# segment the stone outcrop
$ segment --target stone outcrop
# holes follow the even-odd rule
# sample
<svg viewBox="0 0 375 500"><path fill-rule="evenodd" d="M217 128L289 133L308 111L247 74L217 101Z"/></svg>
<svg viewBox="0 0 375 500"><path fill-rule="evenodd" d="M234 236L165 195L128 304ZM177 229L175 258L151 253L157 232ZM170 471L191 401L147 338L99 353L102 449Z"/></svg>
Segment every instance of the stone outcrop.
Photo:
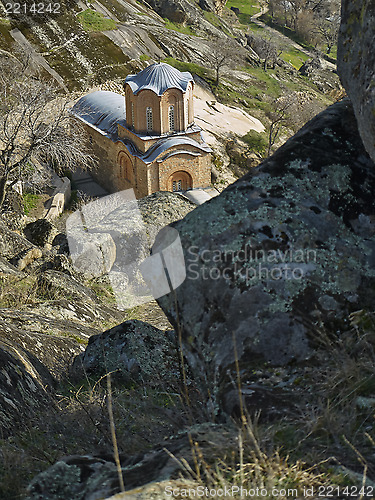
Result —
<svg viewBox="0 0 375 500"><path fill-rule="evenodd" d="M37 324L38 318L32 315L23 314L21 312L0 310L1 325L0 330L0 342L3 342L5 346L11 346L16 353L24 353L18 357L25 356L32 359L31 363L36 366L36 372L43 365L43 380L48 380L50 386L52 381L52 376L56 380L67 374L70 366L75 356L82 352L84 345L78 343L76 339L68 337L69 333L69 323L60 324L60 330L56 329L57 322L48 326L48 321L44 322L42 330L38 332L37 325L28 329L28 324L34 319ZM39 363L35 365L35 360Z"/></svg>
<svg viewBox="0 0 375 500"><path fill-rule="evenodd" d="M13 339L4 338L1 334L0 344L0 435L7 436L12 433L15 428L31 418L46 405L51 403L51 397L47 391L47 387L51 388L52 382L52 378L45 366L34 356L29 351L25 349Z"/></svg>
<svg viewBox="0 0 375 500"><path fill-rule="evenodd" d="M7 228L5 224L0 219L0 256L1 256L11 262L18 270L22 270L36 259L40 258L42 255L42 251L21 235Z"/></svg>
<svg viewBox="0 0 375 500"><path fill-rule="evenodd" d="M168 439L157 447L147 452L132 456L120 455L120 458L126 490L131 490L155 481L165 481L179 477L183 469L177 460L184 459L194 467L194 462L189 437L199 444L199 449L206 460L210 461L209 456L216 458L225 450L236 449L236 435L233 428L226 428L209 424L204 424L193 428L179 436ZM111 456L73 456L65 457L33 479L29 486L27 500L83 500L106 499L120 491L117 470ZM152 496L152 487L145 487L150 496L140 498L164 498L164 496ZM154 493L160 490L153 482L155 488ZM216 446L212 444L216 442L220 443Z"/></svg>
<svg viewBox="0 0 375 500"><path fill-rule="evenodd" d="M374 214L375 166L363 148L350 103L346 100L332 106L316 117L259 167L229 187L220 195L194 210L181 221L172 225L179 233L185 253L187 279L175 292L158 300L175 328L178 322L175 304L176 295L186 354L194 374L205 382L211 395L226 392L227 370L234 370L235 357L246 374L263 362L278 366L293 362L303 362L314 357L321 327L333 332L343 324L351 311L373 306L373 293L375 281L375 233Z"/></svg>
<svg viewBox="0 0 375 500"><path fill-rule="evenodd" d="M317 87L320 91L329 93L330 92L336 92L340 86L339 79L336 73L331 70L328 65L326 61L318 57L313 58L315 59L309 59L300 67L299 72L300 74L309 78Z"/></svg>
<svg viewBox="0 0 375 500"><path fill-rule="evenodd" d="M37 221L31 222L26 225L24 229L24 233L27 239L32 243L40 247L44 247L47 245L51 246L55 237L58 232L55 226L51 222L46 219L38 219Z"/></svg>
<svg viewBox="0 0 375 500"><path fill-rule="evenodd" d="M375 55L374 48L375 26L375 5L373 0L364 0L360 2L353 2L349 0L343 0L341 16L342 20L340 31L338 47L338 71L344 86L352 102L357 120L359 129L365 148L375 162Z"/></svg>
<svg viewBox="0 0 375 500"><path fill-rule="evenodd" d="M100 210L99 206L96 217L85 220L87 231L83 231L80 215L76 212L70 216L67 223L69 239L74 267L88 277L101 276L110 271L115 263L119 265L124 256L132 256L139 261L146 258L159 230L173 221L179 220L195 208L195 204L177 194L169 192L158 192L143 198L136 202L125 202L119 195L119 200L115 199L113 208ZM96 210L96 202L94 202L92 211ZM107 201L103 198L103 207ZM127 257L128 261L132 261Z"/></svg>
<svg viewBox="0 0 375 500"><path fill-rule="evenodd" d="M101 334L92 336L85 351L74 360L73 372L81 378L86 374L99 377L109 372L114 372L114 377L126 383L132 381L140 382L150 385L170 384L178 380L178 356L176 350L175 338L173 332L164 332L146 323L136 320L131 320L123 323Z"/></svg>

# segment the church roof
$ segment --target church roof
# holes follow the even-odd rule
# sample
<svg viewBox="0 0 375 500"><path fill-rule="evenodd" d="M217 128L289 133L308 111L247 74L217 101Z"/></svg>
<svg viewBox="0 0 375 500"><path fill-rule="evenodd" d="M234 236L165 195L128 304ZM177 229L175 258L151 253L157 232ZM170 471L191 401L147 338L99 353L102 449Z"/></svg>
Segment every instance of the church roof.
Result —
<svg viewBox="0 0 375 500"><path fill-rule="evenodd" d="M157 159L161 154L167 151L171 148L177 146L191 146L199 150L207 153L212 151L207 144L203 143L199 143L193 139L185 136L178 137L170 137L162 139L157 142L143 154L138 156L146 163L151 163ZM175 150L174 153L179 154L181 153L194 154L194 153L188 150L180 151L182 150Z"/></svg>
<svg viewBox="0 0 375 500"><path fill-rule="evenodd" d="M130 75L125 79L125 83L128 83L132 90L134 95L145 89L151 90L160 96L167 90L171 88L176 88L184 92L186 92L189 82L194 80L192 76L189 72L181 72L168 64L164 63L156 63L149 66L142 71L135 75Z"/></svg>
<svg viewBox="0 0 375 500"><path fill-rule="evenodd" d="M110 91L95 91L80 98L72 108L71 113L78 118L105 134L111 137L117 134L117 124L119 123L125 126L125 121L124 96Z"/></svg>

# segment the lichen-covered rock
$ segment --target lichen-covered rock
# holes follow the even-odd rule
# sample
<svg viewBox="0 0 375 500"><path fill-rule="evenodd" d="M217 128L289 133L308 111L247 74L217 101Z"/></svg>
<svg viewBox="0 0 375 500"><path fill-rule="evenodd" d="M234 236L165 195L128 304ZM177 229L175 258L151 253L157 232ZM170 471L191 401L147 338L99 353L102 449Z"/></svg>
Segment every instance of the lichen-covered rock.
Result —
<svg viewBox="0 0 375 500"><path fill-rule="evenodd" d="M343 0L341 16L342 21L340 31L338 47L338 70L343 84L353 104L355 113L358 123L359 131L366 149L375 162L375 53L374 49L375 27L375 0L363 0L354 2L350 0Z"/></svg>
<svg viewBox="0 0 375 500"><path fill-rule="evenodd" d="M19 275L20 273L16 268L5 259L2 257L0 257L0 276L3 275Z"/></svg>
<svg viewBox="0 0 375 500"><path fill-rule="evenodd" d="M172 225L179 232L185 254L187 276L185 282L174 292L158 300L173 325L177 328L176 298L185 347L185 353L195 376L201 379L213 398L228 383L228 370L233 369L232 380L236 380L235 363L236 355L244 375L265 362L277 366L295 361L302 362L312 357L319 340L319 329L324 327L333 332L344 323L350 311L373 306L375 278L375 167L363 148L350 103L346 100L335 104L316 117L258 168L229 187L220 195L197 208L181 221Z"/></svg>
<svg viewBox="0 0 375 500"><path fill-rule="evenodd" d="M35 221L27 224L24 229L24 233L27 239L32 243L40 247L44 247L47 245L51 246L55 237L57 234L57 229L51 222L46 219L39 219Z"/></svg>
<svg viewBox="0 0 375 500"><path fill-rule="evenodd" d="M225 452L238 449L236 430L230 427L217 426L210 424L204 424L195 426L182 434L168 439L152 450L133 456L120 455L123 476L126 490L130 490L152 483L145 488L149 495L140 498L165 498L151 494L161 490L154 482L165 481L178 478L183 470L180 460L186 460L193 468L196 460L191 445L191 439L199 445L199 450L205 458L206 463L212 463ZM120 492L118 476L115 464L110 456L93 455L81 456L76 455L63 458L51 467L34 478L28 488L28 495L26 500L100 500L105 499Z"/></svg>
<svg viewBox="0 0 375 500"><path fill-rule="evenodd" d="M37 283L41 293L45 293L50 298L63 298L72 300L76 299L85 300L95 300L95 296L94 292L82 284L74 278L58 271L52 270L48 270L38 275Z"/></svg>
<svg viewBox="0 0 375 500"><path fill-rule="evenodd" d="M18 314L18 322L16 321L17 315L17 311L12 311L6 315L0 310L1 325L0 330L0 342L4 342L8 346L12 345L38 360L49 373L49 378L51 381L51 375L57 380L66 375L75 356L76 356L84 350L84 344L77 342L78 336L71 333L71 336L76 338L69 338L69 324L65 322L65 325L60 324L60 331L53 332L52 326L48 328L48 320L44 319L44 325L43 332L38 332L36 326L31 324L32 316L27 317L20 312ZM13 321L10 320L10 315L13 315Z"/></svg>
<svg viewBox="0 0 375 500"><path fill-rule="evenodd" d="M178 358L175 340L173 332L165 332L141 321L135 320L129 320L101 334L92 336L85 351L74 360L73 371L76 377L82 377L84 373L98 377L109 372L115 372L114 377L126 382L135 381L146 383L154 386L158 385L173 384L178 380Z"/></svg>
<svg viewBox="0 0 375 500"><path fill-rule="evenodd" d="M42 363L28 351L19 345L16 341L8 340L3 340L1 335L0 338L0 435L5 436L12 434L13 431L28 419L32 418L36 413L47 404L51 404L51 397L48 395L47 388L52 386L52 378L48 371Z"/></svg>
<svg viewBox="0 0 375 500"><path fill-rule="evenodd" d="M317 56L313 59L309 59L299 68L299 73L307 77L317 86L320 91L328 93L340 88L340 84L339 79L336 73L329 69L327 62Z"/></svg>
<svg viewBox="0 0 375 500"><path fill-rule="evenodd" d="M42 255L42 251L31 243L25 238L19 234L8 229L4 223L0 220L0 256L5 258L13 264L18 270L22 270L36 259L40 258Z"/></svg>

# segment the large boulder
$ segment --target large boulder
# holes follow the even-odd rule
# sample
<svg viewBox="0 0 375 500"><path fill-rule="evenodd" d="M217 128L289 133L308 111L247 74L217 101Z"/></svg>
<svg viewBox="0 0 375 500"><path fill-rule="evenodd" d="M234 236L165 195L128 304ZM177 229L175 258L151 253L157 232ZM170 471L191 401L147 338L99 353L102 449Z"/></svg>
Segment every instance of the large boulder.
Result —
<svg viewBox="0 0 375 500"><path fill-rule="evenodd" d="M163 499L167 496L159 496L160 487L153 481L165 481L178 478L185 472L181 460L193 467L196 463L195 453L191 445L192 439L207 463L211 464L226 452L231 451L235 452L237 446L237 435L235 429L231 427L216 426L211 424L195 425L186 431L163 442L155 448L146 452L133 456L120 455L120 459L126 490L137 488L140 492L144 490L139 487L147 485L148 496L141 496L146 499ZM94 500L105 499L121 491L116 466L112 458L106 454L105 456L98 455L74 456L64 457L32 480L28 488L27 500ZM178 484L186 486L190 484L180 479Z"/></svg>
<svg viewBox="0 0 375 500"><path fill-rule="evenodd" d="M159 230L174 221L179 220L196 207L195 204L177 194L168 192L158 192L137 201L128 199L120 193L96 201L85 206L85 220L87 231L83 230L80 213L74 212L67 221L67 232L74 267L88 277L98 277L108 272L113 268L118 269L133 262L141 262L149 255L149 251Z"/></svg>
<svg viewBox="0 0 375 500"><path fill-rule="evenodd" d="M186 354L193 372L212 397L226 393L230 380L236 380L236 357L244 377L266 363L277 367L294 362L302 363L314 356L322 329L335 333L346 321L350 311L373 307L375 273L375 166L363 148L350 103L346 100L335 104L316 117L259 167L229 187L217 197L200 206L179 222L171 225L179 232L185 254L187 277L184 283L172 293L157 300L173 325L182 330Z"/></svg>
<svg viewBox="0 0 375 500"><path fill-rule="evenodd" d="M42 255L42 251L21 235L11 230L0 220L0 257L3 257L12 263L18 270L22 270L36 259L40 258Z"/></svg>
<svg viewBox="0 0 375 500"><path fill-rule="evenodd" d="M374 0L363 0L355 3L349 0L342 0L342 21L340 31L338 47L338 70L343 84L353 104L355 113L358 123L359 131L366 149L375 162L375 55L374 48L375 26L375 7Z"/></svg>
<svg viewBox="0 0 375 500"><path fill-rule="evenodd" d="M173 385L178 379L178 357L175 339L173 332L164 332L146 323L136 320L129 320L101 334L91 337L85 351L74 360L73 369L76 376L91 375L99 377L109 372L115 372L114 376L124 382L136 381L155 386L160 385Z"/></svg>
<svg viewBox="0 0 375 500"><path fill-rule="evenodd" d="M58 232L55 226L51 222L46 219L39 219L35 221L27 224L24 229L24 233L28 240L35 245L40 247L51 246Z"/></svg>

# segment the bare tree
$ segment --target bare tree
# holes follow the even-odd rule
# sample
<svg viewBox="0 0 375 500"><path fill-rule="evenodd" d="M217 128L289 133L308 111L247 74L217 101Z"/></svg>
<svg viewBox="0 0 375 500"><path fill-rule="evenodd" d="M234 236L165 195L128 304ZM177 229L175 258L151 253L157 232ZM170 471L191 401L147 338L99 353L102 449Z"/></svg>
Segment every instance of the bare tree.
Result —
<svg viewBox="0 0 375 500"><path fill-rule="evenodd" d="M271 110L267 114L270 120L270 124L268 132L268 140L267 157L270 156L272 148L275 144L280 135L283 128L287 126L290 121L292 109L295 104L296 99L294 94L287 94L279 97L274 100L271 105Z"/></svg>
<svg viewBox="0 0 375 500"><path fill-rule="evenodd" d="M335 14L327 18L323 17L319 17L317 21L317 27L316 29L324 41L327 47L327 54L330 54L332 49L337 42L341 19L339 14Z"/></svg>
<svg viewBox="0 0 375 500"><path fill-rule="evenodd" d="M42 165L52 166L57 172L67 168L73 170L80 166L84 168L95 163L84 137L82 127L67 113L68 103L66 98L58 95L55 89L40 79L27 73L22 64L17 64L16 60L1 56L0 61L0 210L3 205L8 190L19 180L32 182Z"/></svg>
<svg viewBox="0 0 375 500"><path fill-rule="evenodd" d="M238 59L236 54L236 50L240 47L236 46L235 42L229 38L222 39L220 38L216 38L211 40L210 47L210 52L207 57L208 63L211 68L215 71L215 85L218 86L220 82L220 74L223 68L232 66Z"/></svg>
<svg viewBox="0 0 375 500"><path fill-rule="evenodd" d="M266 71L269 64L274 68L278 60L281 55L283 49L273 39L271 34L267 33L261 36L257 35L249 34L247 36L248 43L257 55L260 61L262 61L264 71Z"/></svg>

